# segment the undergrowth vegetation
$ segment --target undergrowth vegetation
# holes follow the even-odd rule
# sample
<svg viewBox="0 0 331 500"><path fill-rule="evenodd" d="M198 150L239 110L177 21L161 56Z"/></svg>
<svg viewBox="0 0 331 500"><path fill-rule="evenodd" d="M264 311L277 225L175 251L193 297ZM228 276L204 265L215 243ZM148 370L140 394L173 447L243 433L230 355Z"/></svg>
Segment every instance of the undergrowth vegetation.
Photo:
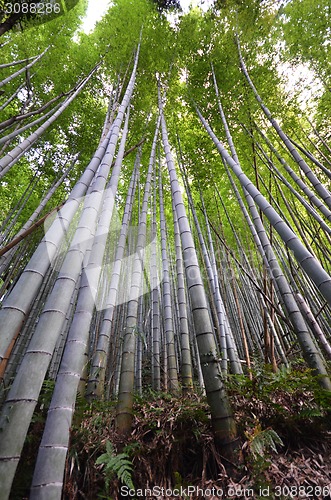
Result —
<svg viewBox="0 0 331 500"><path fill-rule="evenodd" d="M260 498L261 488L290 487L294 484L319 487L328 486L331 472L327 458L331 451L329 414L331 407L330 395L321 389L312 373L298 362L295 366L280 369L276 374L268 367L254 370L251 381L247 376L230 376L227 382L239 429L242 460L240 464L229 464L218 452L213 437L207 402L203 394L196 392L187 396L158 393L148 390L135 398L135 416L132 434L125 439L116 433L115 424L116 401L96 401L90 404L80 396L76 403L75 419L71 435L71 444L67 460L64 499L120 499L121 485L136 491L155 486L166 488L185 488L190 485L206 488L222 488L227 491L231 488L244 491L254 491L254 498ZM27 476L32 473L29 467L38 448L50 398L52 381L46 381L31 427L11 499L27 498L26 484L31 484Z"/></svg>

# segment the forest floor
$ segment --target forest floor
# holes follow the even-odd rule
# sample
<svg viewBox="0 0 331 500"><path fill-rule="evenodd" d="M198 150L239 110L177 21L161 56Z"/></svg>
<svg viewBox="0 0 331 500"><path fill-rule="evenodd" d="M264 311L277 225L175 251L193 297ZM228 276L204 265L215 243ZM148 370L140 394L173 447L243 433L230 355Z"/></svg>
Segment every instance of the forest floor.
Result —
<svg viewBox="0 0 331 500"><path fill-rule="evenodd" d="M67 461L64 500L131 499L235 499L244 498L263 499L331 499L331 443L330 396L318 387L309 370L289 371L285 369L276 374L263 370L250 380L246 377L235 377L230 380L228 388L237 424L239 453L237 463L229 463L219 452L214 442L206 397L196 392L185 397L150 391L136 397L132 434L124 440L115 431L116 402L95 402L91 405L78 398ZM21 478L27 475L28 464L40 438L43 425L40 415L32 425L33 439L27 444L25 458L18 473ZM12 500L28 498L22 493L22 483L13 493Z"/></svg>
<svg viewBox="0 0 331 500"><path fill-rule="evenodd" d="M281 370L276 374L264 369L255 373L251 381L246 377L234 377L228 386L239 433L240 461L230 465L217 450L213 437L207 402L204 396L196 393L185 397L150 392L136 398L132 435L125 440L116 434L114 423L115 406L108 403L96 403L91 410L83 415L80 425L73 431L70 456L67 464L66 483L66 499L70 499L171 498L189 499L206 498L255 498L296 498L331 499L331 445L330 398L319 387L309 371L301 368L297 370ZM107 460L124 452L132 463L131 479L136 489L136 495L120 480L113 464L106 470ZM105 464L96 464L97 457L104 453L107 440L113 444Z"/></svg>

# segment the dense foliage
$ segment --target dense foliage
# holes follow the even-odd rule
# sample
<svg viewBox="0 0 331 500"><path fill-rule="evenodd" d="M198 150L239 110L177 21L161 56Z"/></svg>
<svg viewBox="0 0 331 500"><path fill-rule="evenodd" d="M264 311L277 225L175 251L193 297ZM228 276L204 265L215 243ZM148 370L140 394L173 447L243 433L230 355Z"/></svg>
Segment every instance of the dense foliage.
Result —
<svg viewBox="0 0 331 500"><path fill-rule="evenodd" d="M0 35L2 35L8 31L20 28L23 32L30 27L42 24L65 14L77 5L80 0L62 0L58 2L53 0L42 0L37 2L33 0L1 0L0 5Z"/></svg>

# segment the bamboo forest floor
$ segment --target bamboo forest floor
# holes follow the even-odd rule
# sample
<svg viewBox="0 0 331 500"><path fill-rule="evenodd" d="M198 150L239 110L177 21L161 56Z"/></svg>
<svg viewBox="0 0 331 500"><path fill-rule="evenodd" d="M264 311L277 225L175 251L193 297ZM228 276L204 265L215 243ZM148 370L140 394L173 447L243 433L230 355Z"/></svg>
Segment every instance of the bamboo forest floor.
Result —
<svg viewBox="0 0 331 500"><path fill-rule="evenodd" d="M207 403L203 395L197 391L185 397L149 391L136 398L132 434L124 440L115 431L116 402L94 402L90 404L78 398L67 461L64 500L85 500L133 498L227 499L238 498L298 498L331 499L331 440L330 397L319 389L308 369L290 370L284 369L275 374L265 369L255 373L252 380L237 376L228 383L239 432L241 463L228 464L216 449L212 433ZM15 500L28 498L27 486L31 480L32 464L41 438L50 388L46 385L31 427L11 498ZM137 495L121 495L121 491L128 494L131 481L135 486ZM107 460L96 461L107 449ZM154 488L154 496L142 490Z"/></svg>

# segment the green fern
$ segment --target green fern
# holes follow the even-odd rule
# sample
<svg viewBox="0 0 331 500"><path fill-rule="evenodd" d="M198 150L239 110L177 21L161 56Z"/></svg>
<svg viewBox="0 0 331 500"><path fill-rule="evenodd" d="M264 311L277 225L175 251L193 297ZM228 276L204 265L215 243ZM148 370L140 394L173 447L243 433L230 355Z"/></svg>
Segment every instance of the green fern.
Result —
<svg viewBox="0 0 331 500"><path fill-rule="evenodd" d="M277 445L283 445L282 441L278 434L272 429L268 429L262 430L260 425L257 425L255 429L253 434L249 436L249 447L252 454L255 458L264 456L270 449L277 453Z"/></svg>
<svg viewBox="0 0 331 500"><path fill-rule="evenodd" d="M322 417L324 416L324 412L320 409L316 407L312 407L310 408L305 408L299 412L298 417L301 418L313 418Z"/></svg>
<svg viewBox="0 0 331 500"><path fill-rule="evenodd" d="M102 454L96 461L96 465L105 465L104 470L107 489L111 479L116 475L118 479L122 482L122 484L133 490L135 490L132 478L133 469L133 465L127 453L115 454L113 446L108 440L106 443L106 453Z"/></svg>

